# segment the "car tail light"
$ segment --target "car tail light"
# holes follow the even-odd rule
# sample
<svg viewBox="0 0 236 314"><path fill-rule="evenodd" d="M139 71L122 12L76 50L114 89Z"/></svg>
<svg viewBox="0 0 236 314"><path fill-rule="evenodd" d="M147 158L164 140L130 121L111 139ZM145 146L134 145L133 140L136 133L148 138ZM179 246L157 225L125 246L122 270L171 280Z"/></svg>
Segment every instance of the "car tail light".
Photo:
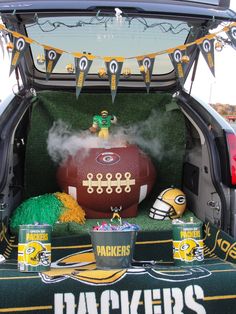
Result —
<svg viewBox="0 0 236 314"><path fill-rule="evenodd" d="M231 183L234 185L236 185L236 135L231 133L230 133L226 135L227 139L227 140L229 152L230 172L231 176Z"/></svg>

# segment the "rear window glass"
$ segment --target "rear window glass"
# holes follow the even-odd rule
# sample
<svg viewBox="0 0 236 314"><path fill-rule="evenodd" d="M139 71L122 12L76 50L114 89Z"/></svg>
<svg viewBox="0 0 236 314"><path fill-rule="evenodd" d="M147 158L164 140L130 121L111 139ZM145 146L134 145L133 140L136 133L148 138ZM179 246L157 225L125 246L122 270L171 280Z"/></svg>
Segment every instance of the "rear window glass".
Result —
<svg viewBox="0 0 236 314"><path fill-rule="evenodd" d="M112 57L117 56L125 58L123 66L129 68L132 74L140 74L136 56L144 55L162 51L169 48L175 47L184 43L189 32L189 27L185 22L137 17L133 18L123 16L117 17L102 16L68 17L37 18L36 23L25 26L29 37L37 42L31 45L32 53L35 65L40 71L45 72L45 63L39 61L41 55L44 55L44 50L42 45L46 45L66 51L60 58L53 72L56 73L67 73L68 65L74 65L74 57L72 53L78 52L82 53L86 52L96 56L88 73L97 73L100 68L104 67L103 57ZM154 65L153 74L161 74L168 73L174 69L167 53L156 56Z"/></svg>

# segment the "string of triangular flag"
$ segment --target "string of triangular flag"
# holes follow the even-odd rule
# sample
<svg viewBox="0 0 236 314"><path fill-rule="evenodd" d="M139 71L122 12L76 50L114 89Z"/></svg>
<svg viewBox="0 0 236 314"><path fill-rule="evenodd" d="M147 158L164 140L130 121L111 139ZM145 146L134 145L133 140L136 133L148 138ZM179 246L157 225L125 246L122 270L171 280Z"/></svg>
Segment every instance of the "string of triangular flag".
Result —
<svg viewBox="0 0 236 314"><path fill-rule="evenodd" d="M227 34L233 48L236 49L236 22L235 22L214 33L206 35L196 41L179 46L154 53L140 56L128 57L130 58L107 56L103 57L85 53L72 53L50 46L38 43L38 42L28 37L14 31L7 29L4 25L0 24L0 31L4 31L12 34L13 38L12 53L10 69L10 75L19 63L27 48L33 43L42 46L44 50L44 56L46 68L46 79L48 80L62 54L67 53L73 55L75 65L76 87L76 97L78 98L82 89L88 73L94 59L98 58L104 61L110 85L112 100L114 102L124 61L130 59L136 59L145 84L147 92L149 92L154 64L156 57L163 54L168 54L173 65L176 71L177 76L181 85L183 85L186 79L185 75L192 55L188 56L187 51L188 48L195 45L199 48L213 76L215 76L215 66L214 53L215 47L214 42L218 34L223 32ZM218 49L222 44L219 40L217 43Z"/></svg>

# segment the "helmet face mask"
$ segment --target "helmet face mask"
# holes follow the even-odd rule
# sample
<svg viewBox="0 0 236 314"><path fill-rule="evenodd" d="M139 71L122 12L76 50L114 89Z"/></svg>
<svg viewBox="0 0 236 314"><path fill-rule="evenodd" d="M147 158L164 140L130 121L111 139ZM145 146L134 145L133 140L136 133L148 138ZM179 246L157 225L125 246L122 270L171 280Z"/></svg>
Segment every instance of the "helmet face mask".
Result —
<svg viewBox="0 0 236 314"><path fill-rule="evenodd" d="M102 113L100 113L102 117L107 117L108 115L108 111L104 110L102 111L100 112Z"/></svg>
<svg viewBox="0 0 236 314"><path fill-rule="evenodd" d="M149 217L155 219L160 220L164 220L175 219L182 216L183 212L185 211L186 205L186 199L185 195L181 190L174 188L169 188L160 193L149 212Z"/></svg>
<svg viewBox="0 0 236 314"><path fill-rule="evenodd" d="M152 219L162 220L166 219L171 219L171 216L175 214L174 210L171 205L158 198L157 198L153 206L150 210L149 217L154 218Z"/></svg>

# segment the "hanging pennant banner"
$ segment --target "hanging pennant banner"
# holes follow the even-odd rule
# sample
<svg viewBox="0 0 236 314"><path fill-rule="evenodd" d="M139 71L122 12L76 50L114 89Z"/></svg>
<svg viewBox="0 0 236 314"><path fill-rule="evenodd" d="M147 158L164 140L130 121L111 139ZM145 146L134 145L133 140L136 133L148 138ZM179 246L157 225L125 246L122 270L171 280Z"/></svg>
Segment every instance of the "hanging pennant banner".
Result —
<svg viewBox="0 0 236 314"><path fill-rule="evenodd" d="M24 53L29 46L33 41L31 39L14 32L13 33L13 45L12 56L11 60L10 71L9 75L11 75L14 70L19 63L20 60L24 54Z"/></svg>
<svg viewBox="0 0 236 314"><path fill-rule="evenodd" d="M88 54L82 54L76 53L74 54L75 58L75 62L76 80L76 98L78 98L82 88L84 84L85 79L88 73L94 58L96 57Z"/></svg>
<svg viewBox="0 0 236 314"><path fill-rule="evenodd" d="M214 37L209 35L206 38L202 40L198 40L196 41L200 50L202 53L213 75L214 76L215 76L215 72L214 57Z"/></svg>
<svg viewBox="0 0 236 314"><path fill-rule="evenodd" d="M46 79L48 80L59 59L63 53L65 51L48 46L43 45L44 49L44 50L46 66Z"/></svg>
<svg viewBox="0 0 236 314"><path fill-rule="evenodd" d="M233 27L230 27L227 33L228 37L229 37L234 48L236 49L236 26L231 26Z"/></svg>
<svg viewBox="0 0 236 314"><path fill-rule="evenodd" d="M112 103L114 103L115 98L119 81L120 75L121 73L124 60L124 58L122 57L105 57L104 59L106 67L109 80L110 84L111 93L112 97Z"/></svg>
<svg viewBox="0 0 236 314"><path fill-rule="evenodd" d="M184 49L178 49L178 48L174 50L169 50L169 56L172 63L176 71L177 75L179 79L180 84L183 86L186 78L185 77L185 71L187 67L187 63L183 62L183 57L186 56L186 50Z"/></svg>
<svg viewBox="0 0 236 314"><path fill-rule="evenodd" d="M155 57L147 56L137 57L137 59L140 71L143 77L146 87L148 94L150 87L152 74L154 65Z"/></svg>

